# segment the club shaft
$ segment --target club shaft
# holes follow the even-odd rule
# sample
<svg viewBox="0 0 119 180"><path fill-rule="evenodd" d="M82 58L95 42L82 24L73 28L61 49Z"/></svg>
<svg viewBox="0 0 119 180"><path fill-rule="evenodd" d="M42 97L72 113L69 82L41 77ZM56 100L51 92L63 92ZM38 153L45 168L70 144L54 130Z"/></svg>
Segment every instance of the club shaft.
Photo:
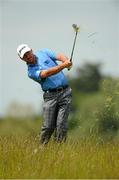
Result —
<svg viewBox="0 0 119 180"><path fill-rule="evenodd" d="M77 35L78 32L76 30L74 41L72 50L70 60L72 62L73 55L75 46Z"/></svg>

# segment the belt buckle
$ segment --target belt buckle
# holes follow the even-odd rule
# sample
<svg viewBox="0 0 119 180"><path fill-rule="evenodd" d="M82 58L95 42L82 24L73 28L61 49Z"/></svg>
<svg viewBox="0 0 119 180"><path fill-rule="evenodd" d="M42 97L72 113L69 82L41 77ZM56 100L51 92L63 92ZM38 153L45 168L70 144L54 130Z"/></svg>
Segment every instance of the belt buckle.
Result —
<svg viewBox="0 0 119 180"><path fill-rule="evenodd" d="M58 89L57 87L57 92L62 91L63 91L63 87L59 87Z"/></svg>

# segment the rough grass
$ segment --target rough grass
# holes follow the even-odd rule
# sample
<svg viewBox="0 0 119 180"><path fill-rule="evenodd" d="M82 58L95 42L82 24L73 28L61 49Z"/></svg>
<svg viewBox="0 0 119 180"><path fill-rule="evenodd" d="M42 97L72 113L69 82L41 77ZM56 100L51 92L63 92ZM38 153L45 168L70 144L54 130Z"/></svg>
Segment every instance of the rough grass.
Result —
<svg viewBox="0 0 119 180"><path fill-rule="evenodd" d="M43 148L39 147L38 138L29 135L28 137L15 135L3 136L3 134L0 138L0 178L5 179L13 179L11 178L20 179L24 178L28 179L32 178L33 179L41 179L45 178L52 179L63 179L68 178L66 179L96 178L94 179L104 178L119 179L119 144L116 140L116 142L99 143L94 140L89 139L77 139L79 138L71 139L71 136L68 141L64 144L55 144L54 142L50 142L47 146Z"/></svg>
<svg viewBox="0 0 119 180"><path fill-rule="evenodd" d="M74 117L80 117L77 127L74 131L70 131L68 141L64 144L57 144L52 141L45 147L39 147L39 142L38 137L34 137L38 134L41 124L41 119L37 120L25 120L21 121L9 119L5 120L0 120L0 179L119 179L119 131L118 124L115 125L111 120L118 122L119 118L119 113L118 109L119 105L119 97L118 88L114 88L114 84L106 82L107 84L104 88L104 94L107 96L102 96L100 99L100 94L94 94L91 96L87 96L80 101L77 97L77 102L79 101L80 105L79 112L72 116L72 122ZM99 134L97 130L98 128L98 122L102 122L105 117L106 123L101 123L104 133ZM98 118L95 114L95 110L96 112L101 103L102 110L98 109L99 114ZM114 111L108 111L114 103ZM104 97L106 97L106 104ZM117 89L115 91L112 89ZM111 122L111 127L109 122Z"/></svg>

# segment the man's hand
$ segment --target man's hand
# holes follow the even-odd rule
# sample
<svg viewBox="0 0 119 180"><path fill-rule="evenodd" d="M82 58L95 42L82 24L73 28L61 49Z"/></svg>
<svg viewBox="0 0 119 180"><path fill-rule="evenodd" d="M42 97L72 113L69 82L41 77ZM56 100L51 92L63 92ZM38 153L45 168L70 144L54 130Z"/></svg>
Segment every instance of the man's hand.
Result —
<svg viewBox="0 0 119 180"><path fill-rule="evenodd" d="M71 61L67 61L66 64L66 68L68 68L72 67L72 62Z"/></svg>
<svg viewBox="0 0 119 180"><path fill-rule="evenodd" d="M70 68L72 66L72 62L71 62L68 60L64 62L59 65L62 69L66 68Z"/></svg>
<svg viewBox="0 0 119 180"><path fill-rule="evenodd" d="M64 64L60 64L61 67L63 67L63 70L65 68L69 69L68 70L72 68L72 64L69 58L64 55L60 53L58 54L57 55L57 60L62 62Z"/></svg>

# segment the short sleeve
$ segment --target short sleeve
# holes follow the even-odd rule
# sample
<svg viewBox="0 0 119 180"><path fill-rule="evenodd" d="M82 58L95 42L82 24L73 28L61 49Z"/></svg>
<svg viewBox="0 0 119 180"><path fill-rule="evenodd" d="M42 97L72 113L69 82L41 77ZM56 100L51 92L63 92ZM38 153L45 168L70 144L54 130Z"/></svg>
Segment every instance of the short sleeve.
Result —
<svg viewBox="0 0 119 180"><path fill-rule="evenodd" d="M38 82L42 81L41 80L40 73L42 72L40 70L36 70L32 69L31 71L29 68L28 73L29 78L30 78Z"/></svg>
<svg viewBox="0 0 119 180"><path fill-rule="evenodd" d="M54 60L56 60L56 53L54 51L47 49L45 49L46 54L51 58Z"/></svg>

